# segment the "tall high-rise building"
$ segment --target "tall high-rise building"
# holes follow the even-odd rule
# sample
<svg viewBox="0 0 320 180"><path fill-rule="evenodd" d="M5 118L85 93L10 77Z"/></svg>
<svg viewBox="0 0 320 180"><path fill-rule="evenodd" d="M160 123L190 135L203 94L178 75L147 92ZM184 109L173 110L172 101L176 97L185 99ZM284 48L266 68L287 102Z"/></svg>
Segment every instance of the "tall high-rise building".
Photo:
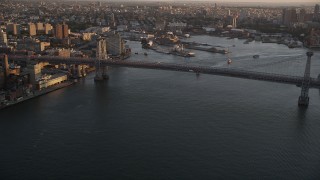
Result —
<svg viewBox="0 0 320 180"><path fill-rule="evenodd" d="M32 62L33 63L28 63L27 68L30 74L30 82L32 85L36 85L36 81L41 77L41 68L42 70L41 64L36 63Z"/></svg>
<svg viewBox="0 0 320 180"><path fill-rule="evenodd" d="M52 29L53 29L51 24L47 23L44 25L44 33L47 34L51 34Z"/></svg>
<svg viewBox="0 0 320 180"><path fill-rule="evenodd" d="M314 14L319 14L320 12L320 8L319 4L316 4L314 10Z"/></svg>
<svg viewBox="0 0 320 180"><path fill-rule="evenodd" d="M292 9L283 9L282 23L285 25L290 25L296 22L297 22L297 16L296 9L294 8L290 8Z"/></svg>
<svg viewBox="0 0 320 180"><path fill-rule="evenodd" d="M233 16L232 22L232 26L233 28L237 28L237 20L238 16Z"/></svg>
<svg viewBox="0 0 320 180"><path fill-rule="evenodd" d="M113 56L117 56L121 55L124 51L125 47L124 49L124 41L121 37L120 34L114 34L107 38L107 47L109 54L112 54Z"/></svg>
<svg viewBox="0 0 320 180"><path fill-rule="evenodd" d="M36 34L37 30L36 32L37 29L35 24L33 23L29 23L28 26L28 32L30 36L35 36L37 33Z"/></svg>
<svg viewBox="0 0 320 180"><path fill-rule="evenodd" d="M44 24L39 22L36 24L36 26L38 31L44 30Z"/></svg>
<svg viewBox="0 0 320 180"><path fill-rule="evenodd" d="M98 38L97 41L96 56L96 58L101 59L107 59L108 55L107 57L107 43L105 38Z"/></svg>
<svg viewBox="0 0 320 180"><path fill-rule="evenodd" d="M64 23L62 24L57 24L55 30L55 37L59 39L63 39L68 37L69 33L68 25Z"/></svg>
<svg viewBox="0 0 320 180"><path fill-rule="evenodd" d="M20 33L20 25L19 24L11 23L9 24L7 24L6 28L6 32L9 34L15 35L19 35Z"/></svg>
<svg viewBox="0 0 320 180"><path fill-rule="evenodd" d="M300 9L300 11L297 17L297 21L300 22L304 22L306 18L307 13L305 9Z"/></svg>
<svg viewBox="0 0 320 180"><path fill-rule="evenodd" d="M7 45L8 41L7 40L7 33L2 30L0 32L0 45Z"/></svg>
<svg viewBox="0 0 320 180"><path fill-rule="evenodd" d="M39 21L36 25L37 34L38 33L44 33L44 24L43 23L39 23Z"/></svg>

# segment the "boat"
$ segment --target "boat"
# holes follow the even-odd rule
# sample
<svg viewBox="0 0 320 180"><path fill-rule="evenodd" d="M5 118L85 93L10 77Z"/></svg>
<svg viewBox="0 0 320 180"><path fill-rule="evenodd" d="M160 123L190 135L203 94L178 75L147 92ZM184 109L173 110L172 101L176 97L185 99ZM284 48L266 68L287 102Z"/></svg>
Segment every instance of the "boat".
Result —
<svg viewBox="0 0 320 180"><path fill-rule="evenodd" d="M147 56L148 55L145 51L144 55Z"/></svg>
<svg viewBox="0 0 320 180"><path fill-rule="evenodd" d="M228 57L227 63L229 66L232 62L233 61L229 58Z"/></svg>
<svg viewBox="0 0 320 180"><path fill-rule="evenodd" d="M186 57L194 57L195 55L195 53L187 51L185 51L183 45L179 46L181 45L175 45L173 49L172 49L170 53L174 55L176 55Z"/></svg>
<svg viewBox="0 0 320 180"><path fill-rule="evenodd" d="M135 54L138 54L138 52L135 52Z"/></svg>
<svg viewBox="0 0 320 180"><path fill-rule="evenodd" d="M194 57L195 55L196 54L192 52L188 52L187 55L187 57Z"/></svg>
<svg viewBox="0 0 320 180"><path fill-rule="evenodd" d="M254 60L255 59L259 58L259 55L253 55Z"/></svg>

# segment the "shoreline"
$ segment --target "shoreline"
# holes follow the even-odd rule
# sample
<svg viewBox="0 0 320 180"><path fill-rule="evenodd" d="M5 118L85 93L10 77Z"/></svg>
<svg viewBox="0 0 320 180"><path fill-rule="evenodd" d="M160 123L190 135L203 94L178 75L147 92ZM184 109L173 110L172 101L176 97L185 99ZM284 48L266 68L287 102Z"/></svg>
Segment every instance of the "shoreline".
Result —
<svg viewBox="0 0 320 180"><path fill-rule="evenodd" d="M10 107L15 105L26 101L43 95L47 94L60 89L70 86L76 83L71 81L67 81L47 88L39 91L35 91L33 95L23 97L23 99L21 100L17 100L6 105L0 105L0 110Z"/></svg>

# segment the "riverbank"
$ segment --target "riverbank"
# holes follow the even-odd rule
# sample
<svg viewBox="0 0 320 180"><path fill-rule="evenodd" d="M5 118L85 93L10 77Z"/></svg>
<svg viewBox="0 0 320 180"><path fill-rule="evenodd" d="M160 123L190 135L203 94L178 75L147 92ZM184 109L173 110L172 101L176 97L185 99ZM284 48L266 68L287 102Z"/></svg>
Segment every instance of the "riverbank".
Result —
<svg viewBox="0 0 320 180"><path fill-rule="evenodd" d="M55 91L59 89L61 89L74 84L76 82L71 81L67 81L47 88L39 91L34 91L34 93L28 96L21 97L21 99L15 101L7 102L8 103L4 105L0 105L0 110L17 104L20 103L27 101L27 100L35 98L49 93Z"/></svg>

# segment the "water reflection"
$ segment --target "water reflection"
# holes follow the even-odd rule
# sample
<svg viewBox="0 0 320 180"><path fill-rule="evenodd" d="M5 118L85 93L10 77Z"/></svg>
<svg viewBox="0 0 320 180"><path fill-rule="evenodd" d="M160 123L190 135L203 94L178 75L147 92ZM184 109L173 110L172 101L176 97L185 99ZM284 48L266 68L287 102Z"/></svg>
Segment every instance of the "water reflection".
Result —
<svg viewBox="0 0 320 180"><path fill-rule="evenodd" d="M299 130L303 130L306 124L306 119L307 119L306 117L308 108L306 107L297 107L297 113L298 117L297 122L297 126Z"/></svg>

